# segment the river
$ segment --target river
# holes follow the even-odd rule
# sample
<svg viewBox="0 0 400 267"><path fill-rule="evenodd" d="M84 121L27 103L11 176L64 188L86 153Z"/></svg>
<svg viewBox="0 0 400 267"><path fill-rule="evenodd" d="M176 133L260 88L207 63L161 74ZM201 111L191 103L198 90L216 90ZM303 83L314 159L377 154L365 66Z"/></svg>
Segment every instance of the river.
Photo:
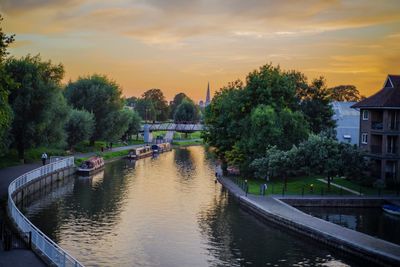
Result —
<svg viewBox="0 0 400 267"><path fill-rule="evenodd" d="M60 188L33 201L24 211L28 218L47 235L87 266L289 266L355 266L359 264L337 252L320 244L261 221L241 209L235 199L228 194L220 185L214 182L214 163L200 145L186 148L178 148L154 158L143 159L136 162L120 160L107 164L105 170L91 179L78 177Z"/></svg>

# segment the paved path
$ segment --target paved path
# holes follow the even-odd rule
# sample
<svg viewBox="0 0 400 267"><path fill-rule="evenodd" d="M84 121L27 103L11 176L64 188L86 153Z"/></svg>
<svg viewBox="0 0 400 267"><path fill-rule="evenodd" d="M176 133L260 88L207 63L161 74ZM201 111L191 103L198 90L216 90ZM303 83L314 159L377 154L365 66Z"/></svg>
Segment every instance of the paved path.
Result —
<svg viewBox="0 0 400 267"><path fill-rule="evenodd" d="M274 221L300 232L311 233L311 236L328 244L334 244L336 248L340 247L342 249L365 253L369 255L372 259L376 257L400 264L400 246L350 229L346 228L306 214L295 208L275 198L252 195L245 196L244 192L231 180L226 178L218 178L222 184L242 202L253 211L266 218L269 217Z"/></svg>
<svg viewBox="0 0 400 267"><path fill-rule="evenodd" d="M39 257L30 250L24 249L15 249L7 252L0 250L0 266L3 267L34 266L46 266ZM8 187L11 182L18 177L23 174L41 166L40 162L35 163L26 164L9 167L0 169L0 199L7 199ZM120 151L135 148L143 145L131 145L129 146L117 147L112 149L111 151ZM73 155L76 157L89 157L97 154L94 152L90 152L88 153L77 153ZM2 211L0 211L0 219L2 219L4 215Z"/></svg>
<svg viewBox="0 0 400 267"><path fill-rule="evenodd" d="M362 195L360 196L364 195L361 193L361 194L358 192L354 190L352 190L346 187L339 185L335 183L331 182L331 185L335 187L340 188L344 190L357 195ZM327 184L328 182L324 179L319 179L317 180Z"/></svg>

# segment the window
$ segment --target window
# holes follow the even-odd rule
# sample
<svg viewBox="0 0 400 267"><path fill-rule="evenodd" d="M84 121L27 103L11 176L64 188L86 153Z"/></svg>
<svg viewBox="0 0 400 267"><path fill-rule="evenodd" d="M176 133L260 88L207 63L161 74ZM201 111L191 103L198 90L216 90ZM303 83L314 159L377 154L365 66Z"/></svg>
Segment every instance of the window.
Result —
<svg viewBox="0 0 400 267"><path fill-rule="evenodd" d="M362 115L363 120L368 120L369 118L369 111L367 110L363 110L362 114L363 116Z"/></svg>
<svg viewBox="0 0 400 267"><path fill-rule="evenodd" d="M368 144L368 134L366 133L362 133L361 139L361 143L364 144Z"/></svg>

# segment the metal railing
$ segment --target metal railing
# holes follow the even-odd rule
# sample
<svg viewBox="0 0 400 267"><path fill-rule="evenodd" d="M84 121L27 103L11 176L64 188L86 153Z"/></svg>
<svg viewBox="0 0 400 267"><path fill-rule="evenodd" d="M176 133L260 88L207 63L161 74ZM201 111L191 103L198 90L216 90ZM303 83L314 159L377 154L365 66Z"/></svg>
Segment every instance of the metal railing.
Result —
<svg viewBox="0 0 400 267"><path fill-rule="evenodd" d="M21 232L30 233L31 235L31 243L40 251L45 255L57 266L84 266L82 264L48 237L29 221L16 206L12 197L15 192L26 184L31 182L43 176L74 165L74 157L69 157L64 159L54 162L31 171L20 176L11 183L8 188L8 207L10 215Z"/></svg>

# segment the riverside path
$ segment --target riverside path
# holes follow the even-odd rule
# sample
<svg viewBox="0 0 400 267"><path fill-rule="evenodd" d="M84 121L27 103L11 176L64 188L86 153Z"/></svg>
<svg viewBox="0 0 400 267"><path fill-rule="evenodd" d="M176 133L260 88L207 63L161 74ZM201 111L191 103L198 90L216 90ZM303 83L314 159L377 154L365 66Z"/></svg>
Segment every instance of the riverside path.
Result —
<svg viewBox="0 0 400 267"><path fill-rule="evenodd" d="M264 219L270 221L324 243L344 252L359 256L359 257L375 263L392 266L400 266L400 246L347 228L343 227L309 215L273 197L268 197L252 195L247 195L230 179L223 177L218 177L219 182L233 194L244 208Z"/></svg>

